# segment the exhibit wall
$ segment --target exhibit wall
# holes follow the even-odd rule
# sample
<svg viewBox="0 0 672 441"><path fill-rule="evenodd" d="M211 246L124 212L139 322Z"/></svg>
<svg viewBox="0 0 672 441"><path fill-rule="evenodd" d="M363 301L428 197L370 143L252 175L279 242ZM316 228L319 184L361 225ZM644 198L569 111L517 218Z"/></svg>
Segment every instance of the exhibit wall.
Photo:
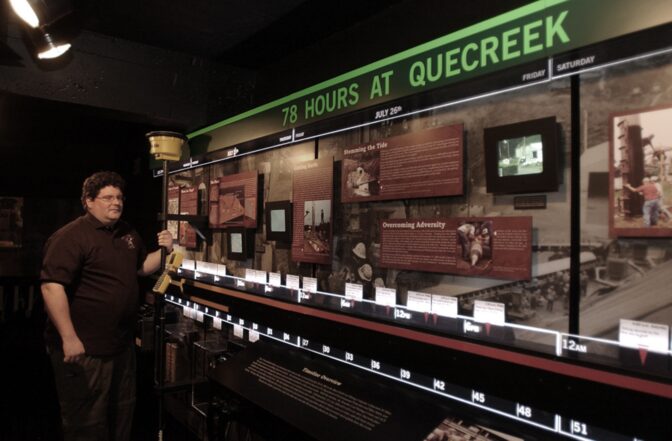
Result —
<svg viewBox="0 0 672 441"><path fill-rule="evenodd" d="M457 337L491 342L558 355L573 353L585 360L621 367L624 363L623 346L642 348L644 340L627 343L629 335L653 326L649 340L653 354L646 363L641 357L630 368L670 376L667 361L652 364L651 360L669 353L669 326L672 321L672 274L667 267L672 254L668 195L670 146L665 134L666 103L672 103L672 57L666 54L583 73L574 84L566 77L435 108L330 134L311 140L229 158L222 152L209 155L213 163L170 174L170 187L197 188L198 205L179 213L209 216L209 227L202 239L191 233L191 241L179 243L195 271L214 264L226 267L226 275L253 282L259 270L264 284L274 284L298 293L297 301L320 309L331 309ZM642 138L648 139L640 166L643 174L662 184L662 197L655 225L645 227L643 211L623 214L622 180L613 156L614 135L622 118L641 125ZM580 235L572 239L572 117L580 119L580 180ZM499 180L490 192L486 168L493 155L488 155L484 132L514 127L532 121L531 133L501 141L494 156ZM268 240L267 203L291 203L292 227L278 240ZM552 192L530 179L524 192L508 190L509 178L532 178L545 167L557 168ZM474 319L474 323L503 325L506 329L498 334L465 325L457 328L445 318ZM551 118L554 129L552 143L535 136L536 122ZM572 240L576 242L580 265L575 292L570 288ZM257 224L241 237L235 217L248 219L253 206ZM244 188L252 171L257 177L256 201ZM624 236L613 228L614 221L631 223ZM182 221L178 238L192 228ZM570 320L578 322L578 332L570 330ZM572 300L580 305L578 312L570 311Z"/></svg>
<svg viewBox="0 0 672 441"><path fill-rule="evenodd" d="M524 365L520 353L664 379L672 379L670 333L672 318L672 274L667 267L672 256L671 137L667 122L672 114L672 57L669 46L669 9L656 2L658 14L636 14L631 2L603 11L581 1L539 1L344 74L189 134L188 155L169 169L169 213L193 218L173 218L169 224L186 259L179 273L200 291L212 291L217 306L219 293L261 304L294 311L299 305L302 314L431 344L497 358L487 348L514 349L512 361ZM586 34L588 17L605 24ZM631 21L610 14L632 11ZM597 380L620 384L598 372Z"/></svg>
<svg viewBox="0 0 672 441"><path fill-rule="evenodd" d="M167 177L171 214L171 225L184 261L173 277L180 279L165 299L177 312L252 343L261 356L269 342L295 362L298 353L315 361L335 362L389 379L577 439L628 439L637 432L649 431L643 438L657 439L670 428L654 410L665 409L672 394L672 351L670 333L672 321L672 192L672 133L668 127L672 111L672 27L662 17L672 11L659 4L661 13L638 17L656 19L620 33L607 24L620 22L630 2L608 10L591 10L588 3L561 0L539 2L358 69L189 134L190 156L171 166ZM501 59L511 62L475 72L493 58L488 54L499 37L505 42ZM583 35L591 12L612 34ZM515 61L510 36L519 33L529 40L515 53L531 55ZM547 24L546 47L530 45L542 23ZM599 421L590 416L598 405L603 411ZM506 20L529 20L517 28ZM479 60L469 56L482 48Z"/></svg>

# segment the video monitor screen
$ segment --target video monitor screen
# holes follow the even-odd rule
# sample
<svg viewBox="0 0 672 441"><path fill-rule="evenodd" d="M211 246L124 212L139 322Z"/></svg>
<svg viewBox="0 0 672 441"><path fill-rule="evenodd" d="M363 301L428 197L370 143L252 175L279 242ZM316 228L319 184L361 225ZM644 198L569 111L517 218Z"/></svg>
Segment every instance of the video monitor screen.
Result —
<svg viewBox="0 0 672 441"><path fill-rule="evenodd" d="M559 183L559 161L560 155L558 141L558 133L559 129L554 116L539 119L525 121L484 129L484 144L486 180L486 190L490 193L499 194L522 193L557 191Z"/></svg>
<svg viewBox="0 0 672 441"><path fill-rule="evenodd" d="M533 135L501 140L497 144L498 162L498 177L529 175L543 173L544 169L543 154L543 144L541 134L533 134Z"/></svg>
<svg viewBox="0 0 672 441"><path fill-rule="evenodd" d="M241 233L231 233L230 238L231 252L234 253L243 253L243 237Z"/></svg>
<svg viewBox="0 0 672 441"><path fill-rule="evenodd" d="M292 216L292 206L290 201L276 201L272 202L267 202L265 211L266 225L266 239L269 240L276 241L282 246L291 242Z"/></svg>
<svg viewBox="0 0 672 441"><path fill-rule="evenodd" d="M278 209L276 210L270 210L270 219L271 231L276 232L286 232L285 209Z"/></svg>

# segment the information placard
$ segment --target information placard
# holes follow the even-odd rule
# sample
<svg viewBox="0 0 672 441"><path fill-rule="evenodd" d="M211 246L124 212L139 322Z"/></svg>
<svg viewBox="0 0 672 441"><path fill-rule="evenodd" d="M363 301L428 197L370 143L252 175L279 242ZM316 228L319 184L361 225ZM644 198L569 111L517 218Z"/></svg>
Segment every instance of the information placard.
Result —
<svg viewBox="0 0 672 441"><path fill-rule="evenodd" d="M263 339L236 355L230 362L218 365L212 374L215 381L298 428L311 438L327 441L343 441L422 440L445 415L447 410L443 405L399 383L347 365L335 365L327 360L292 347ZM353 354L341 352L326 345L312 346L311 341L298 338L301 346L333 356L343 356L358 361ZM383 363L371 361L368 369L383 371L386 367ZM282 340L288 342L295 341L292 335L282 334Z"/></svg>
<svg viewBox="0 0 672 441"><path fill-rule="evenodd" d="M376 142L343 149L342 183L341 202L356 202L458 195L463 194L463 128L462 123L393 137Z"/></svg>
<svg viewBox="0 0 672 441"><path fill-rule="evenodd" d="M322 264L331 264L332 212L333 176L333 160L329 158L305 162L296 166L294 170L293 185L293 231L291 255L293 261L306 262Z"/></svg>
<svg viewBox="0 0 672 441"><path fill-rule="evenodd" d="M177 186L171 186L168 188L167 209L167 214L172 214L176 215L179 214L180 194L180 188ZM167 229L171 234L174 241L179 240L179 225L178 221L170 220L172 221L167 221Z"/></svg>
<svg viewBox="0 0 672 441"><path fill-rule="evenodd" d="M481 218L455 218L424 220L420 219L393 219L381 221L381 267L393 268L515 280L528 280L531 276L531 251L532 217L483 217Z"/></svg>
<svg viewBox="0 0 672 441"><path fill-rule="evenodd" d="M196 187L186 187L180 189L179 209L179 213L183 215L198 215L198 193ZM180 222L179 231L179 245L188 248L195 248L197 245L197 238L196 233L192 227L186 222Z"/></svg>

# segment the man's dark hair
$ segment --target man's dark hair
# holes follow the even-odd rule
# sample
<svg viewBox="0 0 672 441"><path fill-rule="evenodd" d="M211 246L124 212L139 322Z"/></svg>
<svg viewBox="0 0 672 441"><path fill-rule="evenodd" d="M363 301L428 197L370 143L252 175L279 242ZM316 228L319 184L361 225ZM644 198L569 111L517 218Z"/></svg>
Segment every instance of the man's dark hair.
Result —
<svg viewBox="0 0 672 441"><path fill-rule="evenodd" d="M81 202L84 209L86 209L86 199L95 199L98 195L101 189L108 186L112 186L118 188L123 193L125 189L125 181L118 173L110 171L101 171L95 173L87 178L85 180L82 187Z"/></svg>

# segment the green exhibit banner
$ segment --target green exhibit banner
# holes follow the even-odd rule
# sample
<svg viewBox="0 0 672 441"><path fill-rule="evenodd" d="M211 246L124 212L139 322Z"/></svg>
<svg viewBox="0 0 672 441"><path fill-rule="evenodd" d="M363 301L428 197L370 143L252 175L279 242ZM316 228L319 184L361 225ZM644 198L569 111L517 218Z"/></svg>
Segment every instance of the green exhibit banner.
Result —
<svg viewBox="0 0 672 441"><path fill-rule="evenodd" d="M351 71L204 128L189 134L191 155L194 156L274 134L289 133L293 129L322 120L463 81L468 79L606 40L672 22L672 4L667 0L648 0L644 2L629 0L538 0L524 6ZM381 112L394 112L393 108L381 108ZM380 117L394 116L389 114Z"/></svg>

